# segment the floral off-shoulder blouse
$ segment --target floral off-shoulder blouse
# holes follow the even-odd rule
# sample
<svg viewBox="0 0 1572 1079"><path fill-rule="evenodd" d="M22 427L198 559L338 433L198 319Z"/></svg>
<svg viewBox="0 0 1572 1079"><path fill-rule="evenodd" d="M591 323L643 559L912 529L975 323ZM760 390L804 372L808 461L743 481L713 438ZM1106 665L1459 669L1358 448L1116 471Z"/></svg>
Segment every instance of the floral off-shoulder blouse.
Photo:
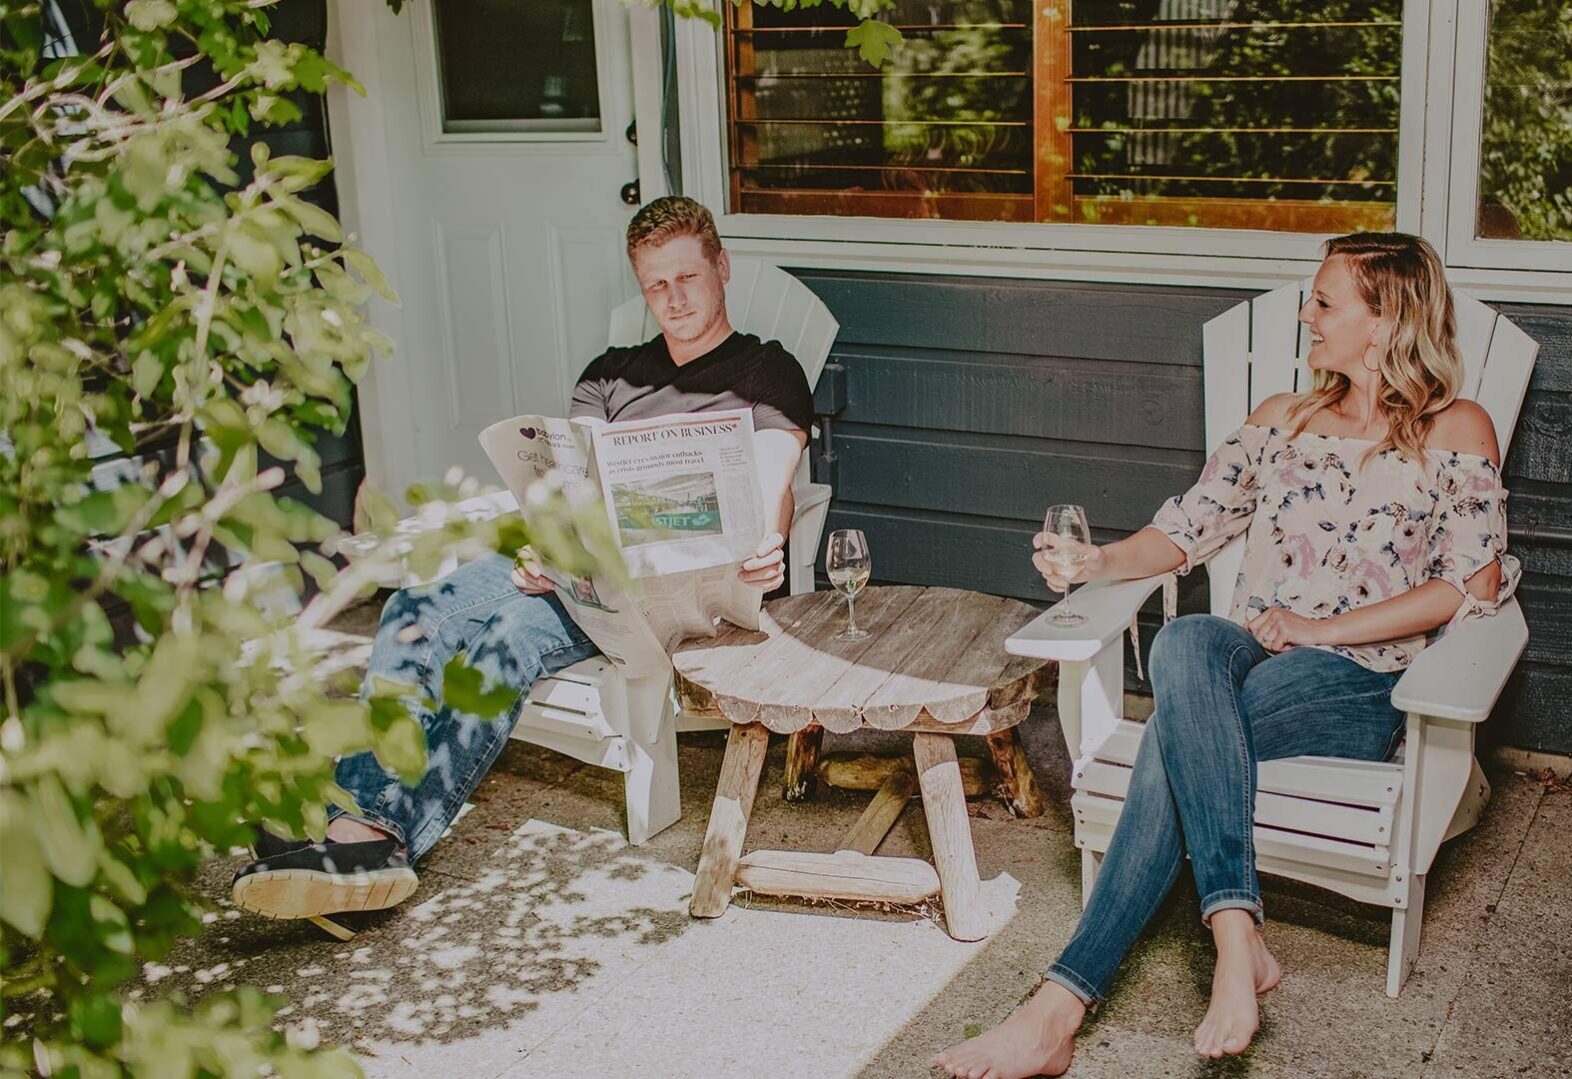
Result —
<svg viewBox="0 0 1572 1079"><path fill-rule="evenodd" d="M1390 448L1364 460L1370 441L1247 424L1230 436L1209 459L1198 482L1186 493L1169 500L1157 513L1152 524L1182 549L1186 558L1181 574L1206 561L1242 532L1246 535L1244 557L1234 591L1230 619L1241 623L1274 606L1310 618L1329 617L1395 596L1431 580L1445 580L1465 598L1454 620L1493 613L1515 588L1521 572L1516 559L1506 554L1505 491L1497 468L1486 457L1458 451L1429 451L1419 463ZM1377 672L1407 668L1426 643L1424 635L1353 646L1320 645ZM1495 600L1480 601L1467 592L1465 581L1493 560L1500 561L1502 582Z"/></svg>

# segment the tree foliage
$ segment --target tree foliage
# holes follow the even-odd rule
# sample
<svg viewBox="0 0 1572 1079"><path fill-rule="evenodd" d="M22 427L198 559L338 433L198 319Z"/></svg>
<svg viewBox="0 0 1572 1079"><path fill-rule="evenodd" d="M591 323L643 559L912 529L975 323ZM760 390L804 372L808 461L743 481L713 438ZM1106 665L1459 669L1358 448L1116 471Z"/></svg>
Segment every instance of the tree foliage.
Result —
<svg viewBox="0 0 1572 1079"><path fill-rule="evenodd" d="M320 491L316 438L349 423L355 384L390 344L364 321L363 305L395 296L371 258L347 244L334 217L304 197L331 165L251 147L247 180L232 148L257 128L299 118L292 95L354 80L310 47L268 39L267 5L252 0L97 0L103 35L63 58L39 4L0 4L0 212L0 751L0 957L4 973L0 1069L51 1074L356 1075L351 1057L269 1029L275 1003L250 990L213 996L193 1012L172 1001L132 1002L122 989L144 962L200 928L205 906L189 887L203 858L247 844L253 820L287 834L322 836L327 804L354 805L332 781L333 756L372 748L389 768L413 779L425 768L423 735L407 711L415 687L383 684L367 704L314 677L313 633L355 599L370 595L394 556L386 543L346 566L334 557L339 526L277 491L289 473ZM455 546L512 550L528 539L518 517L469 523L443 500L477 485L453 476L455 487L413 493L432 525L409 557L427 570ZM575 531L594 515L547 490L536 508L558 561L593 566ZM308 577L315 593L299 614L284 621L265 615L255 589L278 579L298 598ZM356 524L386 540L397 522L391 499L363 496ZM128 455L130 482L105 482L104 449Z"/></svg>

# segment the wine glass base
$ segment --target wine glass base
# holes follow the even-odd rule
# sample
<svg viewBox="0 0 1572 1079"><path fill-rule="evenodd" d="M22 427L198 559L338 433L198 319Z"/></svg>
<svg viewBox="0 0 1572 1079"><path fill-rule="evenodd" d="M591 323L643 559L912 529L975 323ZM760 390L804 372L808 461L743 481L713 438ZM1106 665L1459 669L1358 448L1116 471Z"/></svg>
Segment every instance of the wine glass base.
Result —
<svg viewBox="0 0 1572 1079"><path fill-rule="evenodd" d="M871 636L869 631L862 629L845 629L833 635L833 639L840 641L859 641L867 639Z"/></svg>
<svg viewBox="0 0 1572 1079"><path fill-rule="evenodd" d="M1052 625L1068 627L1083 625L1088 620L1085 616L1073 611L1065 611L1061 610L1048 616L1046 621Z"/></svg>

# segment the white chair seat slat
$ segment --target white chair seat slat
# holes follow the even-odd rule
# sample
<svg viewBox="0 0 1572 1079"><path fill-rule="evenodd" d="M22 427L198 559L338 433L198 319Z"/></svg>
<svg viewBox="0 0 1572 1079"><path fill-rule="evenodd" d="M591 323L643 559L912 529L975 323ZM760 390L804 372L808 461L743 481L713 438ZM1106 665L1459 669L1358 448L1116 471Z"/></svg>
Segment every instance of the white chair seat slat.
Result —
<svg viewBox="0 0 1572 1079"><path fill-rule="evenodd" d="M571 667L552 675L537 678L526 698L531 704L587 714L600 711L602 707L600 697L601 684L599 678L592 681L582 676L576 677ZM590 660L584 663L593 663L598 661Z"/></svg>
<svg viewBox="0 0 1572 1079"><path fill-rule="evenodd" d="M1255 808L1255 822L1259 825L1374 846L1387 846L1392 839L1392 806L1378 807L1341 804L1321 799L1275 793L1262 787L1258 790ZM1075 790L1123 801L1133 772L1129 766L1092 760L1076 768L1072 781Z"/></svg>
<svg viewBox="0 0 1572 1079"><path fill-rule="evenodd" d="M1290 866L1320 866L1365 878L1384 878L1391 869L1390 849L1386 847L1368 845L1262 826L1259 822L1253 830L1258 866L1263 871L1304 878L1305 874L1289 871ZM1106 850L1123 805L1121 801L1093 794L1077 792L1072 799L1072 811L1076 820L1077 842L1099 854Z"/></svg>
<svg viewBox="0 0 1572 1079"><path fill-rule="evenodd" d="M1258 767L1258 789L1286 796L1318 800L1369 809L1390 809L1399 802L1402 785L1402 766L1395 763L1334 758L1303 756L1263 762ZM1118 723L1111 735L1089 756L1091 760L1132 767L1144 730L1144 724L1127 720Z"/></svg>
<svg viewBox="0 0 1572 1079"><path fill-rule="evenodd" d="M535 742L535 735L541 732L548 732L564 737L596 742L621 736L607 724L605 718L598 712L582 712L575 710L543 706L531 701L532 706L522 711L511 737L523 741Z"/></svg>

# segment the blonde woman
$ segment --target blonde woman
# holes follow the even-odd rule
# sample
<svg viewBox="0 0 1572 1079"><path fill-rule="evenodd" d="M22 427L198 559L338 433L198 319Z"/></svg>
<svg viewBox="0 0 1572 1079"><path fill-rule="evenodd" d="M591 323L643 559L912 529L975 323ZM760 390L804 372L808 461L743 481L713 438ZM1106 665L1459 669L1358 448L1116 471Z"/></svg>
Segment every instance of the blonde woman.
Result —
<svg viewBox="0 0 1572 1079"><path fill-rule="evenodd" d="M1150 667L1156 705L1135 763L1126 802L1089 902L1067 947L1033 996L997 1028L938 1053L933 1064L965 1079L1004 1079L1064 1072L1083 1016L1102 1001L1125 954L1169 891L1188 853L1217 956L1209 1009L1194 1034L1195 1051L1212 1058L1244 1052L1259 1027L1257 998L1277 985L1282 972L1262 938L1263 910L1255 868L1252 827L1257 762L1304 754L1381 760L1395 748L1403 718L1390 702L1391 689L1433 630L1461 617L1491 613L1516 582L1516 562L1504 555L1506 531L1497 442L1487 412L1457 395L1462 376L1451 297L1437 256L1423 239L1396 233L1365 233L1332 239L1299 319L1310 331L1313 390L1269 398L1212 454L1196 486L1162 506L1152 525L1126 539L1091 550L1085 566L1068 580L1044 555L1061 538L1038 534L1034 562L1052 589L1091 579L1126 579L1194 568L1244 532L1246 551L1229 618L1190 614L1167 625L1154 641Z"/></svg>

